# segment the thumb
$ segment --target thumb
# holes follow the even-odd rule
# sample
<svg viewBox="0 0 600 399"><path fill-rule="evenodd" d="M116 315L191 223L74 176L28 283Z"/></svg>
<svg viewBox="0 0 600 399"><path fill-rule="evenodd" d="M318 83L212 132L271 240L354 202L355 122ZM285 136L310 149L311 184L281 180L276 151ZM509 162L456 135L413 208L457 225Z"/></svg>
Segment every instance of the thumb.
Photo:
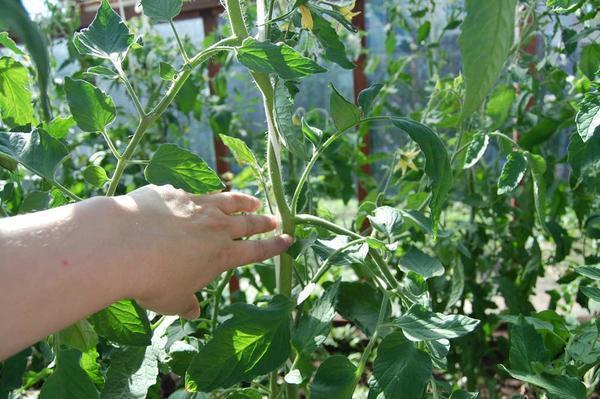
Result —
<svg viewBox="0 0 600 399"><path fill-rule="evenodd" d="M177 312L181 317L188 320L192 320L197 319L200 315L201 311L196 296L192 294L192 295L188 297L181 303L179 309L182 309Z"/></svg>

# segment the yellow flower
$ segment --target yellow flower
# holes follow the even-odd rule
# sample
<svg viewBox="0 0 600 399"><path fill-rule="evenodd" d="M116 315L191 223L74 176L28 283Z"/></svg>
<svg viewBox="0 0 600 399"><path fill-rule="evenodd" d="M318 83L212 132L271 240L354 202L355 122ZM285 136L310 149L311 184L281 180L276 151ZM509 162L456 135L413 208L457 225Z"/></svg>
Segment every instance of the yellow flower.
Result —
<svg viewBox="0 0 600 399"><path fill-rule="evenodd" d="M308 7L304 5L300 5L299 10L301 14L301 24L302 28L310 30L312 30L314 25L312 15L309 8Z"/></svg>
<svg viewBox="0 0 600 399"><path fill-rule="evenodd" d="M356 0L353 0L350 6L342 7L339 8L340 13L350 22L352 22L352 19L356 16L360 14L360 12L352 12L355 6Z"/></svg>
<svg viewBox="0 0 600 399"><path fill-rule="evenodd" d="M408 169L417 170L416 166L414 163L414 159L419 155L419 150L412 150L404 152L400 150L400 158L395 168L395 171L401 170L404 175Z"/></svg>

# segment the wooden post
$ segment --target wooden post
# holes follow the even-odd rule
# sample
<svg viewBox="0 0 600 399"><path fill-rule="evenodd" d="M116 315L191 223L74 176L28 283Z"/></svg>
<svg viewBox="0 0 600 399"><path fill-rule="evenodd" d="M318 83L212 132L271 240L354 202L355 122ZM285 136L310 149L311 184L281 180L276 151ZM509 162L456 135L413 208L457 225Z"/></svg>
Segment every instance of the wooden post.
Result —
<svg viewBox="0 0 600 399"><path fill-rule="evenodd" d="M362 50L356 62L356 67L353 71L354 97L357 100L359 93L368 87L368 79L365 73L366 57L366 53ZM366 32L365 0L356 0L354 11L359 12L353 19L353 24L361 31ZM371 153L371 138L369 130L365 130L363 137L361 152L367 156ZM358 178L357 191L357 198L359 203L366 197L368 193ZM372 175L372 169L370 164L365 164L360 167L361 172L369 176ZM361 49L367 48L367 37L366 34L361 37Z"/></svg>

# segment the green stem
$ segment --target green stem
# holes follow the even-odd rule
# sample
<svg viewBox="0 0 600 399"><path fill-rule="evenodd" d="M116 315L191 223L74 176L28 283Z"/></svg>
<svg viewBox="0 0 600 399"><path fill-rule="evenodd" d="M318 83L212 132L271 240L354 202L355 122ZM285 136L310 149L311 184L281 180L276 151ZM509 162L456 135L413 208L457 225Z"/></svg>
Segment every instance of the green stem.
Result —
<svg viewBox="0 0 600 399"><path fill-rule="evenodd" d="M343 251L349 248L365 242L370 238L368 237L364 237L359 239L353 240L344 245L336 250L325 260L321 266L317 271L311 280L311 283L316 284L320 279L327 271L331 265L331 260L335 258L339 254Z"/></svg>
<svg viewBox="0 0 600 399"><path fill-rule="evenodd" d="M318 159L329 146L343 134L347 131L364 123L379 120L388 120L391 118L387 116L376 116L363 119L351 125L341 129L336 132L325 141L313 154L305 168L299 180L291 201L291 208L292 214L295 214L297 210L297 204L304 185L306 183L314 165Z"/></svg>
<svg viewBox="0 0 600 399"><path fill-rule="evenodd" d="M133 104L137 111L140 118L145 117L145 112L141 103L131 84L123 70L121 66L118 62L113 62L113 65L117 71L120 79L123 83L125 85L126 91L131 99Z"/></svg>
<svg viewBox="0 0 600 399"><path fill-rule="evenodd" d="M169 20L169 23L176 39L178 46L185 64L189 64L190 62L189 58L177 31L172 20Z"/></svg>
<svg viewBox="0 0 600 399"><path fill-rule="evenodd" d="M299 224L309 224L322 227L332 232L348 236L356 240L365 238L361 235L336 224L316 216L305 214L299 214L294 217L295 222ZM386 262L377 251L371 250L370 249L369 254L380 270L383 274L389 286L393 288L398 288L399 284L397 280L389 268Z"/></svg>
<svg viewBox="0 0 600 399"><path fill-rule="evenodd" d="M147 128L153 124L164 112L172 102L179 91L189 77L193 69L210 58L214 54L222 50L221 46L238 43L237 38L229 37L218 42L198 53L190 62L190 64L185 65L164 96L150 113L141 116L138 126L120 159L117 160L117 164L108 189L106 195L112 197L115 193L125 168L133 154L137 146L143 137Z"/></svg>
<svg viewBox="0 0 600 399"><path fill-rule="evenodd" d="M511 138L499 132L495 131L496 132L491 132L487 134L490 136L498 137L507 141L511 143L512 146L518 149L520 149L521 148L517 142Z"/></svg>
<svg viewBox="0 0 600 399"><path fill-rule="evenodd" d="M60 183L54 180L52 183L55 186L66 195L70 198L75 201L82 201L83 199L72 192Z"/></svg>
<svg viewBox="0 0 600 399"><path fill-rule="evenodd" d="M113 155L117 160L121 158L121 154L118 151L112 140L110 138L106 130L103 130L101 133L105 140L109 148L113 154Z"/></svg>
<svg viewBox="0 0 600 399"><path fill-rule="evenodd" d="M213 335L217 325L218 319L218 315L221 297L224 290L233 275L234 272L233 269L227 271L217 287L213 297L214 299L212 313L211 331Z"/></svg>
<svg viewBox="0 0 600 399"><path fill-rule="evenodd" d="M379 334L379 330L385 318L386 313L389 300L389 295L386 291L383 294L383 299L380 307L377 324L375 331L368 344L361 356L360 360L355 373L355 386L359 382L369 358L372 350L378 338Z"/></svg>

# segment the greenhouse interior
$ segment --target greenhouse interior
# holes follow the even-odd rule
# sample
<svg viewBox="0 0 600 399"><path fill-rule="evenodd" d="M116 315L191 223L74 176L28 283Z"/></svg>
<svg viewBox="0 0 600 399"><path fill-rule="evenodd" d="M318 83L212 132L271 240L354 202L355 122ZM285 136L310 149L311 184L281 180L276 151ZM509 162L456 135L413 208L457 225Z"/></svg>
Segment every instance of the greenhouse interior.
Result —
<svg viewBox="0 0 600 399"><path fill-rule="evenodd" d="M600 0L0 0L0 398L86 399L580 399L600 397Z"/></svg>

